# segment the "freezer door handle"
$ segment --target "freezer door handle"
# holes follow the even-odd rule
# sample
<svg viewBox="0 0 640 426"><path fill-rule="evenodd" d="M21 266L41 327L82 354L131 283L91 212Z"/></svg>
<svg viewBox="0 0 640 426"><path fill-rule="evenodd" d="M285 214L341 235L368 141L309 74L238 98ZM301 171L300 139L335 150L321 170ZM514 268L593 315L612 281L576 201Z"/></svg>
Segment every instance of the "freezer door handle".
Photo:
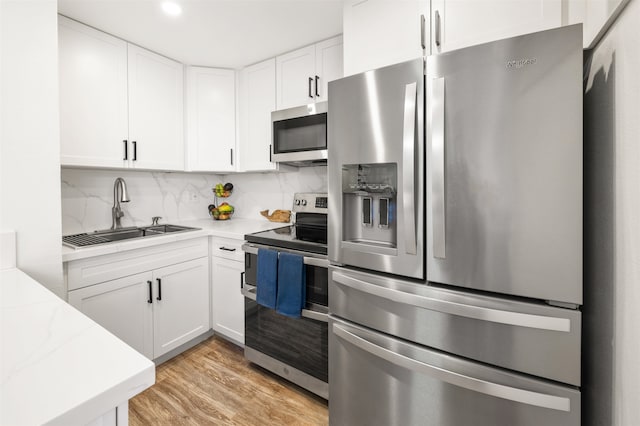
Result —
<svg viewBox="0 0 640 426"><path fill-rule="evenodd" d="M508 325L532 328L550 331L571 332L571 323L569 319L502 310L471 305L417 295L370 283L344 274L338 271L332 271L332 277L333 281L358 291L400 303L447 314L485 321Z"/></svg>
<svg viewBox="0 0 640 426"><path fill-rule="evenodd" d="M446 216L445 205L446 201L445 192L445 81L443 77L429 80L427 84L428 98L427 106L429 110L428 119L428 132L431 139L431 186L432 242L433 256L442 259L446 258Z"/></svg>
<svg viewBox="0 0 640 426"><path fill-rule="evenodd" d="M370 354L400 367L429 376L441 381L476 392L529 405L566 412L570 412L570 399L563 397L536 392L495 383L448 370L425 363L387 349L348 331L337 323L333 323L332 330L334 335Z"/></svg>
<svg viewBox="0 0 640 426"><path fill-rule="evenodd" d="M405 85L404 119L403 134L403 189L402 194L403 200L405 253L415 255L417 251L416 246L415 202L415 148L416 130L417 82Z"/></svg>

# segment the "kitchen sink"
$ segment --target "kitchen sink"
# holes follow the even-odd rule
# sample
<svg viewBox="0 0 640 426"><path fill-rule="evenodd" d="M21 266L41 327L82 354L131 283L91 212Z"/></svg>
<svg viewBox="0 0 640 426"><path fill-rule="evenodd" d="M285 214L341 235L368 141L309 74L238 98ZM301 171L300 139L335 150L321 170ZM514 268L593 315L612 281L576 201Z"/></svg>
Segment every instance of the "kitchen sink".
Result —
<svg viewBox="0 0 640 426"><path fill-rule="evenodd" d="M198 230L201 228L197 228L175 225L165 224L163 225L156 225L145 227L133 227L123 228L116 230L101 230L90 233L85 233L63 236L63 245L75 248L85 247L133 239L145 238L173 233L185 232Z"/></svg>

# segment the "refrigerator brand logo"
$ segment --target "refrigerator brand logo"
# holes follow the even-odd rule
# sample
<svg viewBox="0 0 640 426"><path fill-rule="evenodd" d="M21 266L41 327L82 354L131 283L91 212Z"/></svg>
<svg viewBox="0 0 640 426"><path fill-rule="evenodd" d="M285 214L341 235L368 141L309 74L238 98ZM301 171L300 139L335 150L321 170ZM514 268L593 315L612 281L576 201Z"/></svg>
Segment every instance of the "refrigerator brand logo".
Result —
<svg viewBox="0 0 640 426"><path fill-rule="evenodd" d="M537 62L537 58L531 58L529 59L523 59L508 61L506 65L507 68L510 69L514 68L516 69L520 69L528 65L535 65Z"/></svg>

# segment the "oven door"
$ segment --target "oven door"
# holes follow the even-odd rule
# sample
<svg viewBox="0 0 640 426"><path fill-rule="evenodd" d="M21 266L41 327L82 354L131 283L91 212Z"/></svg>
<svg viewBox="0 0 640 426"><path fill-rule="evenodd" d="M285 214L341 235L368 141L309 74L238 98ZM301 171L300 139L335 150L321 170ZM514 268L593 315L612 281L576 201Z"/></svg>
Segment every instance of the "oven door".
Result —
<svg viewBox="0 0 640 426"><path fill-rule="evenodd" d="M245 297L245 358L254 363L328 400L328 310L327 306L328 262L326 258L305 256L307 288L307 303L301 318L293 318L278 314L275 310L259 305L256 301L256 290L257 244L245 244L245 280L242 285L242 292ZM291 250L277 250L303 254Z"/></svg>

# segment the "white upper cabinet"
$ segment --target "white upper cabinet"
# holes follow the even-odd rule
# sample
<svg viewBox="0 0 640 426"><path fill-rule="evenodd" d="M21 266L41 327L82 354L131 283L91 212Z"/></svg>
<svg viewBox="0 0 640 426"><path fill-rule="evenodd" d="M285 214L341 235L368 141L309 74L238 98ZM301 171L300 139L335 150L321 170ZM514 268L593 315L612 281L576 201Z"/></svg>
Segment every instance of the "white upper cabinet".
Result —
<svg viewBox="0 0 640 426"><path fill-rule="evenodd" d="M431 24L432 32L432 53L439 53L496 40L562 26L562 0L432 0L431 8L432 12Z"/></svg>
<svg viewBox="0 0 640 426"><path fill-rule="evenodd" d="M328 82L344 77L343 62L343 38L340 36L319 43L315 45L315 67L316 73L314 77L314 98L315 102L328 101Z"/></svg>
<svg viewBox="0 0 640 426"><path fill-rule="evenodd" d="M347 76L397 63L414 59L430 52L430 1L349 0L344 2L343 14L344 32L344 75Z"/></svg>
<svg viewBox="0 0 640 426"><path fill-rule="evenodd" d="M276 163L271 162L271 135L272 131L271 114L276 108L276 60L275 58L244 68L239 74L239 103L240 121L239 132L240 166L241 171L253 171L274 170L278 167Z"/></svg>
<svg viewBox="0 0 640 426"><path fill-rule="evenodd" d="M183 115L183 65L179 63L133 45L128 44L129 117L129 135L133 150L131 157L133 167L145 169L184 170Z"/></svg>
<svg viewBox="0 0 640 426"><path fill-rule="evenodd" d="M59 55L61 164L66 165L109 167L122 167L126 166L125 153L128 137L127 78L127 43L121 40L61 16L59 16Z"/></svg>
<svg viewBox="0 0 640 426"><path fill-rule="evenodd" d="M235 171L237 166L236 135L236 107L235 72L231 70L200 67L187 67L187 93L186 97L187 113L187 124L186 128L187 142L187 169L191 171Z"/></svg>
<svg viewBox="0 0 640 426"><path fill-rule="evenodd" d="M313 45L276 57L277 75L277 109L283 109L315 102L313 90L315 74L315 46Z"/></svg>
<svg viewBox="0 0 640 426"><path fill-rule="evenodd" d="M593 48L606 28L620 11L623 6L629 0L567 0L567 12L568 24L572 24L583 23L583 48Z"/></svg>
<svg viewBox="0 0 640 426"><path fill-rule="evenodd" d="M326 100L327 82L343 76L343 59L342 36L340 36L276 57L276 82L277 100L276 105L277 109L284 109Z"/></svg>
<svg viewBox="0 0 640 426"><path fill-rule="evenodd" d="M60 90L61 164L71 166L133 168L169 170L184 170L183 99L183 68L181 64L59 15L59 68Z"/></svg>

